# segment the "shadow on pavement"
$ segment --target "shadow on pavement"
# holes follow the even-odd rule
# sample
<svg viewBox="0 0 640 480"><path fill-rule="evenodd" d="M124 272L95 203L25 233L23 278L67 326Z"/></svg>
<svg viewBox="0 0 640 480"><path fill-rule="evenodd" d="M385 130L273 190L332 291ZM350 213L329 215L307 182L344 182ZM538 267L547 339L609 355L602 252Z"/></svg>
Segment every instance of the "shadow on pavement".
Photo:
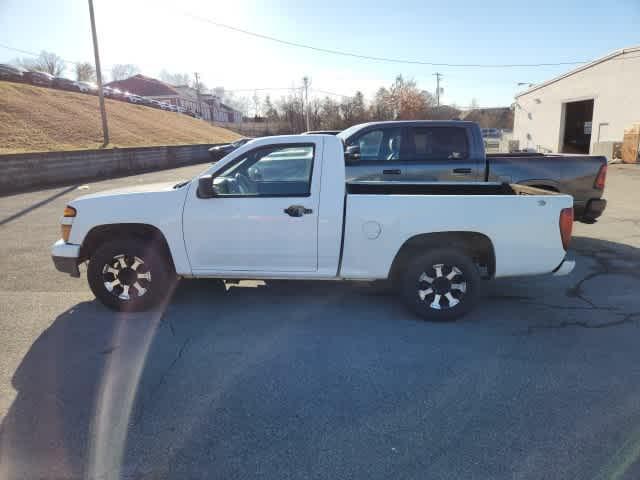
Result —
<svg viewBox="0 0 640 480"><path fill-rule="evenodd" d="M433 324L417 321L393 298L368 294L366 288L348 283L318 282L274 282L221 289L215 281L183 281L164 312L117 314L94 302L81 303L60 315L34 343L12 378L17 395L0 428L0 478L272 478L303 477L343 478L350 476L389 478L400 468L406 478L424 477L426 471L464 476L463 464L498 479L506 462L510 473L537 475L547 467L542 458L552 458L562 442L590 441L583 449L591 472L605 462L602 439L570 431L571 421L593 417L593 410L611 408L621 385L609 385L608 364L590 365L596 380L575 386L573 351L581 363L585 356L559 336L556 343L514 336L514 325L530 321L517 302L506 301L494 309L489 302L471 316L453 324ZM637 254L611 242L578 238L573 245L581 255L611 254L608 261ZM546 476L579 478L585 458L578 458ZM457 463L437 464L444 454L464 448L465 457ZM621 407L611 426L623 425L630 419ZM551 444L544 443L550 429L558 429ZM512 430L529 418L523 431ZM551 415L554 425L539 420ZM545 378L553 370L553 383Z"/></svg>
<svg viewBox="0 0 640 480"><path fill-rule="evenodd" d="M64 195L78 188L78 185L72 185L59 191L52 195L32 205L21 210L16 213L2 219L0 219L0 226L4 225L38 208L43 206Z"/></svg>

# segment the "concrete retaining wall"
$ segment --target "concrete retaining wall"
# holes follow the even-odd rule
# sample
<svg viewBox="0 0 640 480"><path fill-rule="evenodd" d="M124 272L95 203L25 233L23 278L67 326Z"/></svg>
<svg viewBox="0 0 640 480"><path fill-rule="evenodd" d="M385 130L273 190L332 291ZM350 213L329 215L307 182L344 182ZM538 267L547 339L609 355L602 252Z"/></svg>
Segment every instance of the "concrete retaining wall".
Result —
<svg viewBox="0 0 640 480"><path fill-rule="evenodd" d="M114 177L154 170L165 169L210 161L207 150L215 144L200 144L196 145L133 148L33 153L0 155L0 195L18 192L38 187L47 187L65 184L71 184L81 181Z"/></svg>

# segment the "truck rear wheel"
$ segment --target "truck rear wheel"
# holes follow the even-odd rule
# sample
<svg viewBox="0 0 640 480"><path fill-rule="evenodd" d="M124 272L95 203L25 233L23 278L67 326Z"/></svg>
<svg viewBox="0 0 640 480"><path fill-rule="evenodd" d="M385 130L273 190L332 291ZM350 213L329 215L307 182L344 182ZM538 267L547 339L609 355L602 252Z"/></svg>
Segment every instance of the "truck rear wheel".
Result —
<svg viewBox="0 0 640 480"><path fill-rule="evenodd" d="M416 257L410 262L404 273L402 285L402 295L408 307L423 319L431 321L452 321L469 312L475 305L479 299L481 279L477 267L468 256L456 249L437 249Z"/></svg>
<svg viewBox="0 0 640 480"><path fill-rule="evenodd" d="M112 309L120 311L140 311L154 307L169 295L175 276L167 258L157 246L136 238L128 238L108 241L98 247L90 257L87 275L90 288L94 294L103 304Z"/></svg>

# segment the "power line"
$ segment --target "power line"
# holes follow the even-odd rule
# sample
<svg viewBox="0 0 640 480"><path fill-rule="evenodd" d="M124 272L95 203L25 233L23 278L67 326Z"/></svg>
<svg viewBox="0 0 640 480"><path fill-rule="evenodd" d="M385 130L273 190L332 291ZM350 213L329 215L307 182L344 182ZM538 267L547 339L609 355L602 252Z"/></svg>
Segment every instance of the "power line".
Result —
<svg viewBox="0 0 640 480"><path fill-rule="evenodd" d="M13 47L4 44L0 44L0 47L9 50L28 55L37 57L41 55L38 53L26 50ZM76 65L83 62L81 62L73 61L62 58L60 58L63 62L74 65Z"/></svg>
<svg viewBox="0 0 640 480"><path fill-rule="evenodd" d="M232 89L224 89L225 92L239 92L248 91L252 92L257 91L264 91L287 90L299 90L305 87L263 87L261 88L254 88Z"/></svg>
<svg viewBox="0 0 640 480"><path fill-rule="evenodd" d="M322 94L335 96L347 98L352 96L350 95L346 95L329 91L317 89L313 88L312 91L317 92Z"/></svg>
<svg viewBox="0 0 640 480"><path fill-rule="evenodd" d="M440 67L488 68L502 68L535 67L573 65L588 63L588 61L552 62L548 63L522 64L464 64L442 63L433 62L418 60L411 60L373 56L350 52L319 47L286 40L250 31L237 27L214 21L210 19L195 15L185 12L184 15L194 20L210 24L214 26L262 39L294 47L307 49L324 53L368 60L391 63L435 66Z"/></svg>

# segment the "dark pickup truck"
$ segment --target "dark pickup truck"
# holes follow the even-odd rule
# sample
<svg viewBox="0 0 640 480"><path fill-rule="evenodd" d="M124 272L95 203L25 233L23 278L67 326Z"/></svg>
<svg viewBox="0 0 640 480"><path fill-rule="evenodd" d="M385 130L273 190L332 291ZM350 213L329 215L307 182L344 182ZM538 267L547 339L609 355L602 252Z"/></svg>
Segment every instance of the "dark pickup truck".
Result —
<svg viewBox="0 0 640 480"><path fill-rule="evenodd" d="M355 125L338 134L345 144L345 152L347 181L473 182L477 181L515 183L573 195L575 218L586 223L593 223L604 211L607 202L602 197L606 179L607 161L603 156L528 153L486 154L480 128L476 123L461 121L388 121Z"/></svg>

